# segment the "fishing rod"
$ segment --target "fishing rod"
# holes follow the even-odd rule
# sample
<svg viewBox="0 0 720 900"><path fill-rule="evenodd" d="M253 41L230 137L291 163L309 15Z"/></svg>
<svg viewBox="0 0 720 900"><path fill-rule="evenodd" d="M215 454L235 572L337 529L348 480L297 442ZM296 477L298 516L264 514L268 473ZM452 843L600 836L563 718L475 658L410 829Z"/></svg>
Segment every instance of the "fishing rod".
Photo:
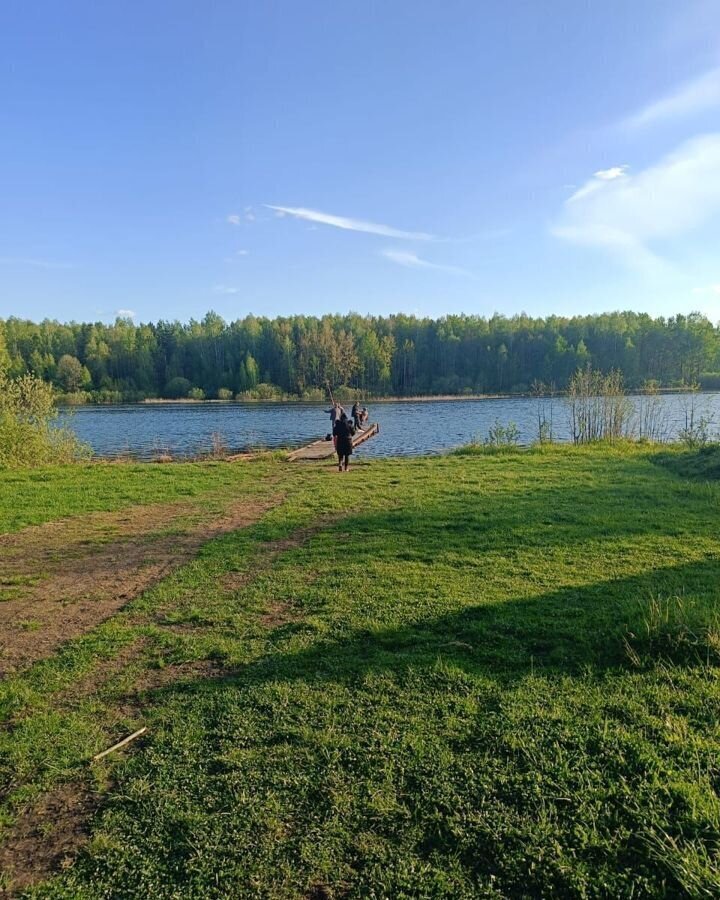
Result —
<svg viewBox="0 0 720 900"><path fill-rule="evenodd" d="M328 379L326 379L326 384L327 388L330 398L332 406L336 406L336 402Z"/></svg>

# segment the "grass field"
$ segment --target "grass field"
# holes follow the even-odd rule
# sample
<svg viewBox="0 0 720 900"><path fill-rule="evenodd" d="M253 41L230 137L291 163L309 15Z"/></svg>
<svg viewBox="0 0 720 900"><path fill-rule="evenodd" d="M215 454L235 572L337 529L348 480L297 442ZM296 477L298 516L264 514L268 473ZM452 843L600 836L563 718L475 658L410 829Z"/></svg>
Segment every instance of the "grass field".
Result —
<svg viewBox="0 0 720 900"><path fill-rule="evenodd" d="M343 476L327 465L289 465L273 454L237 464L93 465L0 474L0 668L0 864L7 893L47 898L285 898L720 897L720 455L627 446L543 449L360 463ZM92 756L143 725L148 734L96 764Z"/></svg>

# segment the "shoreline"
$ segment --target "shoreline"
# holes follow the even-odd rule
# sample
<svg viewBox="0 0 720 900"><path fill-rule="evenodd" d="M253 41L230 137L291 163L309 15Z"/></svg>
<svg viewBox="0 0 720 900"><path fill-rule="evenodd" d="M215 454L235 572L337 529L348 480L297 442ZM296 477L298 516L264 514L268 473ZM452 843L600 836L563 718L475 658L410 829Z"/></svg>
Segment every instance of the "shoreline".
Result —
<svg viewBox="0 0 720 900"><path fill-rule="evenodd" d="M66 403L60 397L57 401L57 407L68 408L158 405L249 405L268 404L273 405L292 404L322 407L328 404L329 400L311 400L298 397L283 397L281 398L248 398L240 400L203 399L181 398L177 399L149 398L134 401L126 400L100 402ZM567 396L567 392L559 391L553 394L509 393L456 395L449 394L433 395L372 397L361 398L358 402L365 404L402 403L458 402L476 402L486 400L513 400L517 399L542 400L561 400ZM648 396L690 394L701 396L720 394L719 390L700 390L693 392L687 388L662 388L655 392L644 391L640 389L627 391L625 396ZM341 401L342 406L352 405L352 400Z"/></svg>

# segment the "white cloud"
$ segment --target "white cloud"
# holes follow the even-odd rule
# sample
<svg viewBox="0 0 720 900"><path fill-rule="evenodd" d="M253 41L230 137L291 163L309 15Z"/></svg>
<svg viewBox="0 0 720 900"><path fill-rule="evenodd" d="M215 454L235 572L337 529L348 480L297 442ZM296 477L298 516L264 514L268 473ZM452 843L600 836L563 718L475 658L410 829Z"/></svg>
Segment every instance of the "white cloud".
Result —
<svg viewBox="0 0 720 900"><path fill-rule="evenodd" d="M714 133L689 140L655 164L636 174L602 180L594 176L565 203L562 213L551 229L555 236L575 243L604 248L619 255L632 265L643 268L661 266L662 260L650 247L653 243L690 231L720 213L720 133Z"/></svg>
<svg viewBox="0 0 720 900"><path fill-rule="evenodd" d="M381 255L385 258L399 265L411 268L431 269L460 275L471 276L471 273L461 268L453 266L434 263L428 261L421 258L415 253L411 251L392 249L381 250Z"/></svg>
<svg viewBox="0 0 720 900"><path fill-rule="evenodd" d="M230 214L226 216L226 222L234 226L240 226L243 220L247 222L254 222L256 217L252 207L250 206L245 206L242 215L236 213Z"/></svg>
<svg viewBox="0 0 720 900"><path fill-rule="evenodd" d="M74 267L69 263L34 258L14 257L0 257L0 265L15 266L22 266L49 269L69 269Z"/></svg>
<svg viewBox="0 0 720 900"><path fill-rule="evenodd" d="M238 249L235 255L238 256L245 256L249 255L249 251L246 249Z"/></svg>
<svg viewBox="0 0 720 900"><path fill-rule="evenodd" d="M629 167L625 164L620 166L615 166L608 169L598 171L594 173L594 177L601 180L613 180L622 176L625 175L626 171Z"/></svg>
<svg viewBox="0 0 720 900"><path fill-rule="evenodd" d="M132 310L128 309L119 309L115 311L116 317L123 318L127 318L134 319L136 316L136 312Z"/></svg>
<svg viewBox="0 0 720 900"><path fill-rule="evenodd" d="M592 178L588 180L585 184L575 191L567 202L574 202L602 188L603 182L611 181L625 176L628 165L622 165L613 167L595 172Z"/></svg>
<svg viewBox="0 0 720 900"><path fill-rule="evenodd" d="M300 219L345 230L374 234L392 238L427 241L434 240L434 236L426 233L404 231L387 225L369 222L361 220L333 215L310 209L302 208L293 208L270 205L266 207L273 210L280 217L287 215Z"/></svg>
<svg viewBox="0 0 720 900"><path fill-rule="evenodd" d="M700 295L708 295L708 294L720 296L720 283L716 283L702 287L697 287L692 290L693 294Z"/></svg>
<svg viewBox="0 0 720 900"><path fill-rule="evenodd" d="M213 291L216 293L226 295L233 295L238 293L239 289L235 287L229 286L222 284L217 284L213 286Z"/></svg>
<svg viewBox="0 0 720 900"><path fill-rule="evenodd" d="M720 108L720 67L710 70L697 78L685 83L669 94L649 104L624 120L622 124L627 127L638 128L649 126L664 121L696 114L711 109Z"/></svg>

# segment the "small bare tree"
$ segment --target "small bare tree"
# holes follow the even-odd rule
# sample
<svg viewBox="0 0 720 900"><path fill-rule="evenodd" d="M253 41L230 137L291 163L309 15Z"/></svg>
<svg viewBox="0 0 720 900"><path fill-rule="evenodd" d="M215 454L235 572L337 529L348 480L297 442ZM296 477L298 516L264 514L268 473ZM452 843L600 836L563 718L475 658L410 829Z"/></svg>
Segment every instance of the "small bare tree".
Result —
<svg viewBox="0 0 720 900"><path fill-rule="evenodd" d="M537 434L539 444L552 443L554 439L554 399L556 391L554 381L547 385L540 381L535 380L531 387L531 394L536 401Z"/></svg>
<svg viewBox="0 0 720 900"><path fill-rule="evenodd" d="M644 383L641 396L638 401L634 421L634 433L639 439L654 442L663 442L668 439L669 431L669 424L666 409L659 392L659 383L654 380L649 380Z"/></svg>
<svg viewBox="0 0 720 900"><path fill-rule="evenodd" d="M694 383L688 386L688 395L683 399L682 404L684 415L684 427L680 430L679 437L681 442L691 449L705 446L710 439L710 427L714 419L705 404L701 403L699 396L699 384Z"/></svg>

